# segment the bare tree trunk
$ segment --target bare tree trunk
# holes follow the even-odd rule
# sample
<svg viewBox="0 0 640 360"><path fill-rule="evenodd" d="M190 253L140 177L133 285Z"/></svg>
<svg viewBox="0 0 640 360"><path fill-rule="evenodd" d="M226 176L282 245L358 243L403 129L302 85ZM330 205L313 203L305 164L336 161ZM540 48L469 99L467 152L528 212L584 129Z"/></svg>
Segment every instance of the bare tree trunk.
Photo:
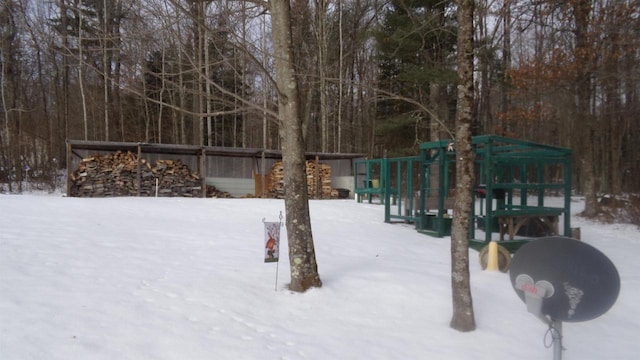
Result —
<svg viewBox="0 0 640 360"><path fill-rule="evenodd" d="M152 122L151 116L149 108L149 99L147 98L143 98L145 99L142 99L144 106L144 122L145 126L144 133L144 141L145 143L150 141L150 136L149 134L150 130L150 126ZM143 80L144 81L141 81L142 88L142 92L143 94L147 94L147 82Z"/></svg>
<svg viewBox="0 0 640 360"><path fill-rule="evenodd" d="M161 60L162 63L161 66L162 77L161 78L161 88L159 92L159 98L158 123L158 144L163 142L162 138L163 134L162 133L164 111L164 94L166 87L166 76L167 72L166 65L166 45L163 40ZM174 140L175 143L175 137Z"/></svg>
<svg viewBox="0 0 640 360"><path fill-rule="evenodd" d="M488 18L488 7L487 0L483 0L477 2L476 9L476 13L478 17L477 25L478 41L479 45L478 54L478 76L479 80L477 108L476 113L476 120L478 124L478 130L485 134L491 134L494 130L491 117L491 110L490 71L491 52L489 51L490 43L488 26L487 22Z"/></svg>
<svg viewBox="0 0 640 360"><path fill-rule="evenodd" d="M621 55L623 52L621 45L623 34L618 33L618 26L624 19L618 16L618 12L613 8L611 12L607 12L607 20L604 26L605 39L603 47L608 55L600 58L600 66L606 74L615 74L615 76L610 76L600 80L603 90L603 101L604 115L605 119L611 119L611 121L604 121L603 124L606 128L604 137L607 142L604 147L609 151L603 151L606 158L603 162L604 173L608 184L607 190L616 195L621 194L622 188L622 175L625 171L622 169L623 147L623 139L622 122L623 112L621 98L619 91L622 87L620 75L619 71Z"/></svg>
<svg viewBox="0 0 640 360"><path fill-rule="evenodd" d="M186 105L186 92L184 74L185 67L184 66L184 56L183 51L184 50L180 49L178 55L178 89L179 109L184 109ZM177 143L183 144L187 144L187 141L185 131L185 114L183 111L179 111L178 115L179 123L179 137L180 141Z"/></svg>
<svg viewBox="0 0 640 360"><path fill-rule="evenodd" d="M576 97L577 105L576 109L577 113L576 120L584 122L578 126L584 131L581 165L582 172L583 190L585 197L585 203L584 216L593 216L598 212L597 193L596 175L595 171L594 136L594 123L595 119L591 111L591 71L590 54L588 40L588 32L589 18L591 11L591 1L588 0L574 2L573 8L575 19L575 39L576 45L575 49L577 74L576 83Z"/></svg>
<svg viewBox="0 0 640 360"><path fill-rule="evenodd" d="M209 42L209 32L208 28L204 27L203 33L204 39L203 38L204 47L203 45L204 59L204 75L206 79L204 80L205 92L205 98L202 100L206 102L206 145L211 146L213 145L211 141L213 133L212 126L212 118L211 114L213 111L211 97L212 93L210 84L211 78L210 53L208 44ZM202 10L206 12L206 7ZM203 7L205 6L203 3Z"/></svg>
<svg viewBox="0 0 640 360"><path fill-rule="evenodd" d="M68 22L66 14L66 0L59 0L61 24L62 60L61 76L62 86L62 92L58 99L61 105L61 114L58 115L58 126L62 127L58 131L58 140L60 140L59 147L58 158L62 160L59 164L63 167L66 166L66 156L64 156L65 151L64 142L69 136L68 122L69 116L69 85L70 81L69 70L69 61Z"/></svg>
<svg viewBox="0 0 640 360"><path fill-rule="evenodd" d="M121 27L123 8L122 1L118 1L115 6L116 20L112 32L113 36L112 43L114 46L115 54L113 58L114 62L114 71L113 75L114 81L112 81L112 95L114 103L114 108L117 109L119 124L120 122L120 136L123 142L125 138L124 114L121 97L122 83L121 85L122 73L122 53L121 49L122 43L121 37L119 36Z"/></svg>
<svg viewBox="0 0 640 360"><path fill-rule="evenodd" d="M83 17L82 11L80 8L78 11L79 16L78 39L78 79L82 101L83 118L84 130L84 140L88 140L88 119L86 99L84 86L83 75L83 35L82 37Z"/></svg>
<svg viewBox="0 0 640 360"><path fill-rule="evenodd" d="M202 72L204 61L204 12L205 2L194 1L192 4L193 28L193 58L195 69L194 74L194 78L192 82L193 94L193 109L196 114L192 116L193 120L192 126L193 140L192 144L200 145L204 145L204 133L203 102L204 100L203 85L206 85L206 79L203 79Z"/></svg>
<svg viewBox="0 0 640 360"><path fill-rule="evenodd" d="M243 52L241 62L241 86L242 90L241 91L240 96L244 98L246 94L244 88L244 84L247 84L248 76L247 77L248 61L248 54ZM242 46L247 48L247 16L246 3L242 1ZM241 115L241 147L247 147L247 112L243 111Z"/></svg>
<svg viewBox="0 0 640 360"><path fill-rule="evenodd" d="M338 0L339 24L338 22L339 30L339 55L338 78L338 84L337 115L337 144L335 148L336 152L342 152L342 118L343 96L343 92L344 86L343 82L344 76L344 59L343 61L344 53L344 44L343 21L343 2Z"/></svg>
<svg viewBox="0 0 640 360"><path fill-rule="evenodd" d="M509 73L511 66L511 0L505 0L503 6L503 44L502 49L503 55L502 59L503 71L504 72L501 93L501 112L505 114L510 111L509 84ZM503 122L502 130L506 132L509 130L509 126L508 122Z"/></svg>
<svg viewBox="0 0 640 360"><path fill-rule="evenodd" d="M16 181L18 185L18 191L22 192L22 182L23 176L21 163L22 127L21 121L22 111L20 107L20 67L17 54L18 48L18 36L19 32L16 23L16 13L19 5L13 1L6 1L0 9L0 90L5 123L5 131L4 149L0 149L7 160L3 169L7 172L9 191L12 192L12 182Z"/></svg>
<svg viewBox="0 0 640 360"><path fill-rule="evenodd" d="M316 29L316 33L318 49L318 66L320 106L321 138L321 152L329 152L329 122L328 115L327 92L327 81L326 77L327 63L327 38L326 27L327 5L326 0L317 0L315 5L316 7L316 20L317 24Z"/></svg>
<svg viewBox="0 0 640 360"><path fill-rule="evenodd" d="M458 0L458 63L458 79L459 77L455 143L456 159L456 190L453 219L451 242L452 270L451 277L452 284L453 314L450 326L458 331L471 331L476 329L472 299L470 288L469 261L469 233L471 206L473 206L471 197L474 180L474 153L471 140L471 133L473 98L473 10L474 4L473 0Z"/></svg>
<svg viewBox="0 0 640 360"><path fill-rule="evenodd" d="M11 62L8 49L3 46L5 45L10 46L9 41L5 41L6 34L0 34L2 37L0 44L2 46L0 54L0 96L2 104L4 119L3 129L0 132L0 146L0 159L4 165L4 170L6 170L6 175L9 193L12 191L12 184L11 167L13 150L11 147L12 139L11 135L12 131L11 124L11 107L13 107L9 92L8 76L10 72L8 68ZM0 21L5 21L1 17Z"/></svg>
<svg viewBox="0 0 640 360"><path fill-rule="evenodd" d="M282 142L283 166L284 174L286 223L289 246L289 253L291 277L290 290L303 292L312 287L321 287L322 283L318 273L311 227L305 169L304 145L300 115L297 80L295 76L291 34L291 16L289 0L271 0L272 30L272 37L274 46L276 78L278 91L278 103L280 122L280 137Z"/></svg>
<svg viewBox="0 0 640 360"><path fill-rule="evenodd" d="M102 40L103 82L104 121L105 131L105 141L109 141L109 79L111 64L109 57L109 29L110 31L109 22L109 13L107 5L107 0L103 0L103 36Z"/></svg>

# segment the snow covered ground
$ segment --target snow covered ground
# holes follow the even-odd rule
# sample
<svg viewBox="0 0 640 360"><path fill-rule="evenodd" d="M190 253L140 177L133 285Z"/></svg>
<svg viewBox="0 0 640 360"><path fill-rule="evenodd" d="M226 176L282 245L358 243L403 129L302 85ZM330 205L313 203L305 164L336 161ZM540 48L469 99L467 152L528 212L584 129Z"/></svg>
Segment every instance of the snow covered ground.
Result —
<svg viewBox="0 0 640 360"><path fill-rule="evenodd" d="M48 359L463 359L484 360L507 359L553 359L546 325L528 313L511 286L508 274L480 270L476 251L471 250L471 279L477 331L464 334L450 329L451 307L449 238L434 238L419 234L411 225L383 223L383 206L357 203L352 200L311 201L311 214L320 275L325 285L302 294L288 292L289 270L284 228L280 263L264 263L262 220L276 221L285 204L280 200L240 199L129 198L83 199L37 194L28 195L0 195L0 360ZM581 228L582 240L600 249L616 264L621 278L621 291L617 302L610 311L593 321L564 324L564 359L637 359L640 352L640 231L633 225L604 225L573 216L571 225ZM580 212L583 203L575 200L573 212ZM279 271L277 290L275 282L277 266Z"/></svg>

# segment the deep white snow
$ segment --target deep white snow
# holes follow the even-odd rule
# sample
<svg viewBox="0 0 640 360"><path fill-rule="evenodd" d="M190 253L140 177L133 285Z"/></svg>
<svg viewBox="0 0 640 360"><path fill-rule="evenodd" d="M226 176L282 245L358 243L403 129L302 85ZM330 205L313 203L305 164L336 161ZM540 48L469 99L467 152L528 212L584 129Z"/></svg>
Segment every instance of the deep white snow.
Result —
<svg viewBox="0 0 640 360"><path fill-rule="evenodd" d="M0 195L0 360L57 359L462 359L478 360L554 358L546 325L529 313L512 288L508 274L482 271L475 250L470 251L471 282L477 330L466 334L450 329L451 307L449 238L435 238L417 233L412 225L383 223L383 206L357 203L352 200L311 201L313 232L323 287L300 294L286 290L289 274L285 228L283 232L279 263L264 263L263 220L276 221L285 204L281 200L237 199L131 198L84 199L32 194L28 195ZM604 315L588 322L564 323L564 359L637 359L640 355L640 233L635 225L604 225L573 216L571 225L581 228L582 240L603 251L616 265L622 281L618 302ZM572 212L582 211L582 202L576 198Z"/></svg>

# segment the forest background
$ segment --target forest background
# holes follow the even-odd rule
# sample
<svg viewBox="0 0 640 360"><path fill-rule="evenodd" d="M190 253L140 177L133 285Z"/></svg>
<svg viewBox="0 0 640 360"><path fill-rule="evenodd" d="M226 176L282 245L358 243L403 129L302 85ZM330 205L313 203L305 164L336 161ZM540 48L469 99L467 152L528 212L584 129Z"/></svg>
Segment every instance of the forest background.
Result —
<svg viewBox="0 0 640 360"><path fill-rule="evenodd" d="M0 9L0 185L4 190L19 191L27 175L31 181L54 179L58 170L66 167L66 139L202 145L278 149L277 95L274 79L274 57L268 3L260 0L3 0ZM588 202L598 194L618 194L640 192L640 153L637 149L640 128L640 0L575 0L503 1L480 0L475 2L475 72L474 135L495 134L574 149L574 190L587 195L587 209L598 209ZM457 92L456 61L456 7L452 0L297 0L291 2L295 67L298 76L300 112L308 151L366 153L371 157L415 155L421 142L453 138Z"/></svg>

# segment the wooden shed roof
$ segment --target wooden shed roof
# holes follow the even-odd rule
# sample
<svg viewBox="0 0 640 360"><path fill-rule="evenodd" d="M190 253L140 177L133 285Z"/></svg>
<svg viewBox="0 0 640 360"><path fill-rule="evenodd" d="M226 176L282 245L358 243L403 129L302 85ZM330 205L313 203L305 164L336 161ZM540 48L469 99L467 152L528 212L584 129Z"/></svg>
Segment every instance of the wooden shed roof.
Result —
<svg viewBox="0 0 640 360"><path fill-rule="evenodd" d="M282 153L280 150L253 148L241 148L191 145L164 144L150 143L122 142L89 141L78 140L66 140L71 150L118 151L128 151L137 152L139 148L141 153L166 154L191 155L198 155L203 153L210 156L245 157L252 158L261 157L264 151L265 158L278 159L282 157ZM308 159L335 160L364 158L367 154L359 153L338 153L306 152L304 156Z"/></svg>

